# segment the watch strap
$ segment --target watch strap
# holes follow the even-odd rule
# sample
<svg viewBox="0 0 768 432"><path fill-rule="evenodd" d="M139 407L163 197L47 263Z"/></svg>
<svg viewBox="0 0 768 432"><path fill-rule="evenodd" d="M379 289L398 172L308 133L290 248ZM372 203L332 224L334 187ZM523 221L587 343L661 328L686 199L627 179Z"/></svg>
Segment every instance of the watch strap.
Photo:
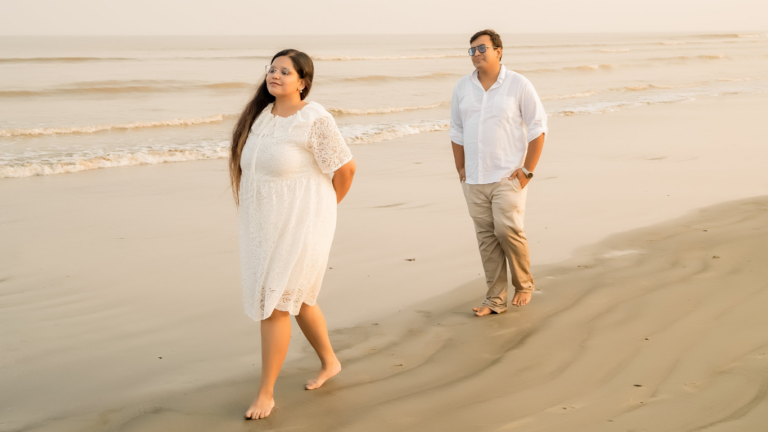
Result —
<svg viewBox="0 0 768 432"><path fill-rule="evenodd" d="M521 167L522 172L523 172L526 177L526 178L530 179L533 177L533 173L529 171L524 167Z"/></svg>

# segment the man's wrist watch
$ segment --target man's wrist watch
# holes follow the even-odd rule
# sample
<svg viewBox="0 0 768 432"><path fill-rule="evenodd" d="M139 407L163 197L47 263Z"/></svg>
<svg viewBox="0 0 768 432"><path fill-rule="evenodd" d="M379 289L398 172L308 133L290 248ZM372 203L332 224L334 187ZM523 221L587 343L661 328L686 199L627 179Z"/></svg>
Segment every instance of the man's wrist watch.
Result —
<svg viewBox="0 0 768 432"><path fill-rule="evenodd" d="M532 172L528 171L525 167L521 167L521 169L523 173L527 179L531 179L534 175Z"/></svg>

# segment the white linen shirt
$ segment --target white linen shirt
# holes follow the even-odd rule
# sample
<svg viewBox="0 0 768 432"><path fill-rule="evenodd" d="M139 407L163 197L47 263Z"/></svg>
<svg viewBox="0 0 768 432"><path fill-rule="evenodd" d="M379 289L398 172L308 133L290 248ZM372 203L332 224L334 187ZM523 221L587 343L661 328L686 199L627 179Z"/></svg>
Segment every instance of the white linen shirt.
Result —
<svg viewBox="0 0 768 432"><path fill-rule="evenodd" d="M535 139L543 133L547 133L547 117L543 106L533 86L527 78L513 71L509 71L502 65L496 82L486 92L478 79L476 70L460 79L456 86L452 97L450 130L449 134L451 141L464 147L466 184L486 184L498 182L522 166L529 142Z"/></svg>

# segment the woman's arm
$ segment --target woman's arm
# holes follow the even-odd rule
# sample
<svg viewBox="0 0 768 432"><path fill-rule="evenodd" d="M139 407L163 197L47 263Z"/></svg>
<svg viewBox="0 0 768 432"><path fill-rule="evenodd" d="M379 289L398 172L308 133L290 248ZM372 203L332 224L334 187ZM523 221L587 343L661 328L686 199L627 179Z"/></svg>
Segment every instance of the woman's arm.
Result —
<svg viewBox="0 0 768 432"><path fill-rule="evenodd" d="M354 158L335 171L333 176L332 181L337 197L337 204L341 202L349 191L351 187L354 175L356 171L356 164Z"/></svg>

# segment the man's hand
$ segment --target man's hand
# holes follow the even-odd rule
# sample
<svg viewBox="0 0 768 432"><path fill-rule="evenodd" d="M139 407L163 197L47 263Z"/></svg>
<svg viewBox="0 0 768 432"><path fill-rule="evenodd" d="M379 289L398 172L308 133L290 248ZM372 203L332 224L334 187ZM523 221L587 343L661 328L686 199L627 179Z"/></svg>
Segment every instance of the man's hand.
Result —
<svg viewBox="0 0 768 432"><path fill-rule="evenodd" d="M453 154L454 156L455 166L458 172L460 181L463 182L466 180L465 169L465 162L464 147L451 141Z"/></svg>
<svg viewBox="0 0 768 432"><path fill-rule="evenodd" d="M525 188L528 183L529 183L530 179L527 178L523 172L522 169L516 169L508 179L512 180L516 177L517 177L521 186L521 189Z"/></svg>

